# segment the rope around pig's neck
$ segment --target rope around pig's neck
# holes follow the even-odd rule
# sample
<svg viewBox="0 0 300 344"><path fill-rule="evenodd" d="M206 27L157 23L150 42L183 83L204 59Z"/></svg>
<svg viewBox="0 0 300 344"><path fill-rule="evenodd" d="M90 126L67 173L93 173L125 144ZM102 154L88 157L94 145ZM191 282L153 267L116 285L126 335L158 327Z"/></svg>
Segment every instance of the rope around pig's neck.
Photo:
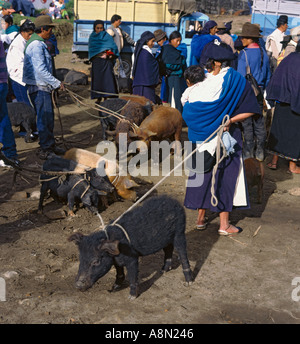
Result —
<svg viewBox="0 0 300 344"><path fill-rule="evenodd" d="M216 161L215 165L212 172L211 193L211 203L215 208L218 204L218 200L215 194L215 177L217 170L218 166L223 159L227 156L226 150L222 140L222 136L224 129L228 124L229 119L229 115L225 115L220 126L204 141L200 144L185 158L176 166L169 172L157 183L149 190L136 202L118 217L113 223L108 225L111 226L117 225L117 223L124 215L135 207L140 203L152 192L168 177L176 170L197 151L203 144L208 142L213 136L217 135ZM98 212L98 216L101 222L101 229L106 231L106 227L102 218ZM221 157L221 155L221 145L223 149ZM123 232L125 231L122 226Z"/></svg>

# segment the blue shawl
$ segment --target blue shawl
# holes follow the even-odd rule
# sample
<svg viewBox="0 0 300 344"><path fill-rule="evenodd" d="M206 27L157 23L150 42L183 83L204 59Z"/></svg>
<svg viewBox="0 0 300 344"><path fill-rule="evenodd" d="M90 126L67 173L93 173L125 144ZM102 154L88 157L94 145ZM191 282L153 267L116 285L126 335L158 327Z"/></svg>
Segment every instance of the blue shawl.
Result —
<svg viewBox="0 0 300 344"><path fill-rule="evenodd" d="M204 47L205 47L205 45L215 40L216 39L219 41L221 41L219 37L215 35L207 34L203 34L199 35L194 35L191 42L191 65L198 64Z"/></svg>
<svg viewBox="0 0 300 344"><path fill-rule="evenodd" d="M98 33L97 34L94 30L89 37L88 46L88 58L90 59L96 55L107 50L111 50L116 56L116 57L120 55L119 54L117 46L114 41L112 36L109 35L106 31L102 31Z"/></svg>
<svg viewBox="0 0 300 344"><path fill-rule="evenodd" d="M200 101L191 103L187 102L184 106L182 116L188 127L188 136L190 141L195 142L202 142L208 137L220 126L225 115L231 116L235 109L244 90L246 83L246 79L232 68L229 69L224 78L222 87L223 89L219 98L212 102L202 102Z"/></svg>
<svg viewBox="0 0 300 344"><path fill-rule="evenodd" d="M294 52L285 57L276 69L268 85L266 90L267 94L267 100L277 101L290 104L291 110L300 115L300 71L299 65L300 65L300 52Z"/></svg>

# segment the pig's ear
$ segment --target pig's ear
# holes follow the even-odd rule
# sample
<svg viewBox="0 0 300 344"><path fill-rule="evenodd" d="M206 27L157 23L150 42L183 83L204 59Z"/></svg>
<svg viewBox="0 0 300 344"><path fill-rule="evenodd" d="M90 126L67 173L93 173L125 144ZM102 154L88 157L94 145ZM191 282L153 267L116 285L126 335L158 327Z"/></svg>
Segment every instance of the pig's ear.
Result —
<svg viewBox="0 0 300 344"><path fill-rule="evenodd" d="M137 133L135 133L131 131L129 131L129 137L134 138L138 137Z"/></svg>
<svg viewBox="0 0 300 344"><path fill-rule="evenodd" d="M124 181L124 185L126 189L129 189L133 187L137 187L139 186L136 182L131 179L125 179Z"/></svg>
<svg viewBox="0 0 300 344"><path fill-rule="evenodd" d="M120 253L118 246L119 242L118 240L112 241L104 240L99 247L101 249L111 255L116 256L114 255L119 255Z"/></svg>
<svg viewBox="0 0 300 344"><path fill-rule="evenodd" d="M158 134L150 130L146 130L148 131L146 132L148 136L148 137L155 136Z"/></svg>
<svg viewBox="0 0 300 344"><path fill-rule="evenodd" d="M82 233L77 232L77 233L72 234L68 239L68 241L75 241L75 244L79 245L78 244L80 243L84 236Z"/></svg>

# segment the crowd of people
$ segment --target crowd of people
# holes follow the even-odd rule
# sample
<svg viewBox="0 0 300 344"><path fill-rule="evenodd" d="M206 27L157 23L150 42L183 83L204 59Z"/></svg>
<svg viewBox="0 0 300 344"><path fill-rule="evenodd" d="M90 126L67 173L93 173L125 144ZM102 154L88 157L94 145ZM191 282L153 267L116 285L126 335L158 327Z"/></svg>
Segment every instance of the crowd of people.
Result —
<svg viewBox="0 0 300 344"><path fill-rule="evenodd" d="M49 15L42 15L37 17L34 23L28 19L22 21L20 26L13 31L0 36L0 76L1 118L0 141L2 144L1 154L10 161L18 165L19 163L15 140L8 114L7 104L6 104L8 93L13 94L14 101L22 102L34 107L36 114L36 128L38 135L40 147L38 153L39 159L46 159L50 153L63 154L64 150L55 145L54 131L54 116L51 92L56 89L63 88L63 83L54 77L54 72L53 53L55 56L55 37L54 40L52 30L55 25ZM11 32L15 35L10 36Z"/></svg>
<svg viewBox="0 0 300 344"><path fill-rule="evenodd" d="M180 111L187 126L189 139L196 147L203 142L207 150L215 150L215 140L205 141L223 122L225 115L230 116L223 128L229 138L230 154L221 161L217 170L210 168L203 173L193 170L190 174L184 203L187 208L198 209L197 229L203 229L207 226L205 214L207 208L220 214L219 235L231 235L241 232L241 228L229 224L229 215L233 207L249 207L243 160L252 157L264 162L266 149L272 154L272 161L266 166L276 170L279 157L289 160L289 172L299 174L300 146L299 142L300 122L300 68L296 68L300 62L300 27L291 28L289 36L285 34L288 27L288 16L279 16L277 23L277 29L263 42L259 25L245 23L239 37L234 42L230 33L231 23L217 23L210 19L201 30L193 35L191 46L191 66L187 67L187 46L183 43L180 32L175 30L169 36L161 29L151 32L146 30L136 42L120 27L122 18L115 14L111 19L111 26L106 29L103 21L95 20L88 44L88 57L91 62L91 97L99 102L104 98L118 97L118 78L128 78L124 70L121 55L125 39L134 49L131 74L133 94L146 97L154 103L166 102ZM50 15L39 16L33 23L27 19L20 27L15 27L7 14L2 17L5 31L0 40L0 72L1 122L0 137L2 145L2 154L14 161L18 161L14 137L7 113L6 100L9 82L16 99L32 105L36 112L40 148L39 157L45 160L50 153L63 154L62 150L56 146L53 133L54 119L51 91L65 87L54 75L53 54L51 57L51 38L54 25ZM265 107L274 108L273 122L268 138L263 113ZM204 182L194 187L199 174L204 175ZM217 206L210 201L214 191L218 200ZM159 47L154 54L153 49L156 43ZM160 84L160 98L157 92ZM63 9L61 5L60 16Z"/></svg>

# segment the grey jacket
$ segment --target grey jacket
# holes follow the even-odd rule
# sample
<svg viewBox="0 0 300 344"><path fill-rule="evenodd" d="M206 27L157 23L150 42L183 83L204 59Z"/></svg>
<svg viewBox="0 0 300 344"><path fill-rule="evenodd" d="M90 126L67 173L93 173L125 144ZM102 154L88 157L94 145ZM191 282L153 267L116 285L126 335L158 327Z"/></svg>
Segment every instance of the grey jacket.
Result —
<svg viewBox="0 0 300 344"><path fill-rule="evenodd" d="M114 35L112 35L115 42L118 48L119 52L122 50L122 43L118 32L114 26L112 25L107 28L108 33L111 34L109 31L109 30L113 31ZM120 30L123 38L124 39L128 42L127 43L133 46L135 45L135 41L130 37L130 35L119 27Z"/></svg>

